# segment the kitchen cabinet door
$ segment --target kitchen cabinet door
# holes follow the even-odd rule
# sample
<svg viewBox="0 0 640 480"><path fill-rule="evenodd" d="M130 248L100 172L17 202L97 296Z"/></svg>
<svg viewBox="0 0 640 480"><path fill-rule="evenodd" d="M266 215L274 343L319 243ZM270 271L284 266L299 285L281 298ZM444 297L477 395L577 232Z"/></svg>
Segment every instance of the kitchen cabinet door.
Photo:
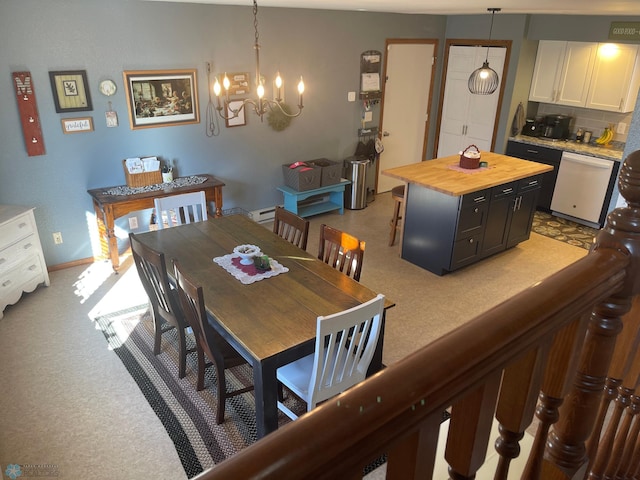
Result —
<svg viewBox="0 0 640 480"><path fill-rule="evenodd" d="M555 103L557 88L566 50L567 41L540 41L538 47L530 91L529 100L538 102L549 103Z"/></svg>
<svg viewBox="0 0 640 480"><path fill-rule="evenodd" d="M614 44L599 44L597 51L586 104L587 108L619 112L629 112L634 110L637 95L640 84L640 77L637 66L638 45Z"/></svg>
<svg viewBox="0 0 640 480"><path fill-rule="evenodd" d="M483 247L482 256L488 256L506 249L507 238L509 233L510 217L513 211L513 206L515 202L517 186L517 182L511 182L511 183L492 188L492 195L487 218L483 243Z"/></svg>
<svg viewBox="0 0 640 480"><path fill-rule="evenodd" d="M580 107L585 107L597 49L597 43L577 42L540 41L536 58L529 99L533 101Z"/></svg>
<svg viewBox="0 0 640 480"><path fill-rule="evenodd" d="M438 141L437 158L454 155L473 143L481 150L490 151L492 143L500 89L490 95L474 95L469 92L468 85L468 79L472 72L481 66L487 56L487 47L480 47L452 46L449 50L443 103ZM506 54L506 48L492 47L489 50L489 64L498 74L502 80Z"/></svg>
<svg viewBox="0 0 640 480"><path fill-rule="evenodd" d="M512 214L506 248L510 248L521 242L529 239L530 235L533 218L540 189L541 177L534 177L536 178L526 179L521 181Z"/></svg>

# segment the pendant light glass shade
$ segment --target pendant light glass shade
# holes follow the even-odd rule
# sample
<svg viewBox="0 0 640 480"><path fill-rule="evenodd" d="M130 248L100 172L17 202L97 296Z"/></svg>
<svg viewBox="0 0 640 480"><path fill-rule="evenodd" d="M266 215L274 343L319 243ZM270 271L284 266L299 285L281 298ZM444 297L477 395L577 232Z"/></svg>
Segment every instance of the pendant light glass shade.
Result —
<svg viewBox="0 0 640 480"><path fill-rule="evenodd" d="M482 67L473 71L469 77L468 84L469 91L473 94L484 95L489 95L495 92L499 84L499 78L497 72L490 67L488 61L489 47L487 47L487 55ZM491 40L491 37L495 12L502 10L499 8L489 8L488 11L492 12L489 40Z"/></svg>
<svg viewBox="0 0 640 480"><path fill-rule="evenodd" d="M499 84L499 78L497 72L490 67L488 61L485 61L481 67L472 72L468 81L468 86L469 90L472 94L485 95L489 95L496 91Z"/></svg>

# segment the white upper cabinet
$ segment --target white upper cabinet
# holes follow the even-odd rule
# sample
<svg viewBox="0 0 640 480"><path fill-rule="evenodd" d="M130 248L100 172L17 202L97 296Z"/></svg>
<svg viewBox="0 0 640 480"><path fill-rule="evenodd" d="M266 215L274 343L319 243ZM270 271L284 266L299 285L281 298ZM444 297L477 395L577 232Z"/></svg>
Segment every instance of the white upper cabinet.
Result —
<svg viewBox="0 0 640 480"><path fill-rule="evenodd" d="M538 102L551 103L570 106L584 107L586 103L590 80L595 60L597 49L597 43L554 41L540 41L538 49L530 93L529 100Z"/></svg>
<svg viewBox="0 0 640 480"><path fill-rule="evenodd" d="M630 112L634 110L640 82L640 76L636 68L638 53L638 45L616 44L599 44L586 103L587 108L619 112Z"/></svg>
<svg viewBox="0 0 640 480"><path fill-rule="evenodd" d="M540 41L538 48L530 92L529 100L538 102L619 112L628 112L633 111L640 86L640 70L637 59L639 52L638 45L556 41Z"/></svg>

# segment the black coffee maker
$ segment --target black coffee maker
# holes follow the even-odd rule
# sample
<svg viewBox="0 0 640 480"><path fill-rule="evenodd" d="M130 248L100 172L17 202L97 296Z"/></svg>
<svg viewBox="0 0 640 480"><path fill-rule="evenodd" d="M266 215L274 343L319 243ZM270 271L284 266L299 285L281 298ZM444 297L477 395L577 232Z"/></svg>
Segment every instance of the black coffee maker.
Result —
<svg viewBox="0 0 640 480"><path fill-rule="evenodd" d="M570 129L570 124L572 117L564 115L557 115L547 115L544 119L544 126L543 137L551 139L566 139L569 137Z"/></svg>
<svg viewBox="0 0 640 480"><path fill-rule="evenodd" d="M543 134L545 129L543 119L542 117L537 117L534 119L526 119L525 124L522 130L521 134L527 136L534 137L538 137Z"/></svg>

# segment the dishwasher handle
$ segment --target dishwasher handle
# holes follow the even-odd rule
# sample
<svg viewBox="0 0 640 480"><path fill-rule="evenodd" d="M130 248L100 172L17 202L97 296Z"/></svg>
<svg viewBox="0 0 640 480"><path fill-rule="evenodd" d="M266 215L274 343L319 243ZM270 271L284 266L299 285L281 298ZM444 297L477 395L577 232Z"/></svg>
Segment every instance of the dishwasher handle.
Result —
<svg viewBox="0 0 640 480"><path fill-rule="evenodd" d="M607 169L611 169L613 161L589 156L585 155L576 154L569 152L563 152L561 162L568 161L577 163L593 167Z"/></svg>

